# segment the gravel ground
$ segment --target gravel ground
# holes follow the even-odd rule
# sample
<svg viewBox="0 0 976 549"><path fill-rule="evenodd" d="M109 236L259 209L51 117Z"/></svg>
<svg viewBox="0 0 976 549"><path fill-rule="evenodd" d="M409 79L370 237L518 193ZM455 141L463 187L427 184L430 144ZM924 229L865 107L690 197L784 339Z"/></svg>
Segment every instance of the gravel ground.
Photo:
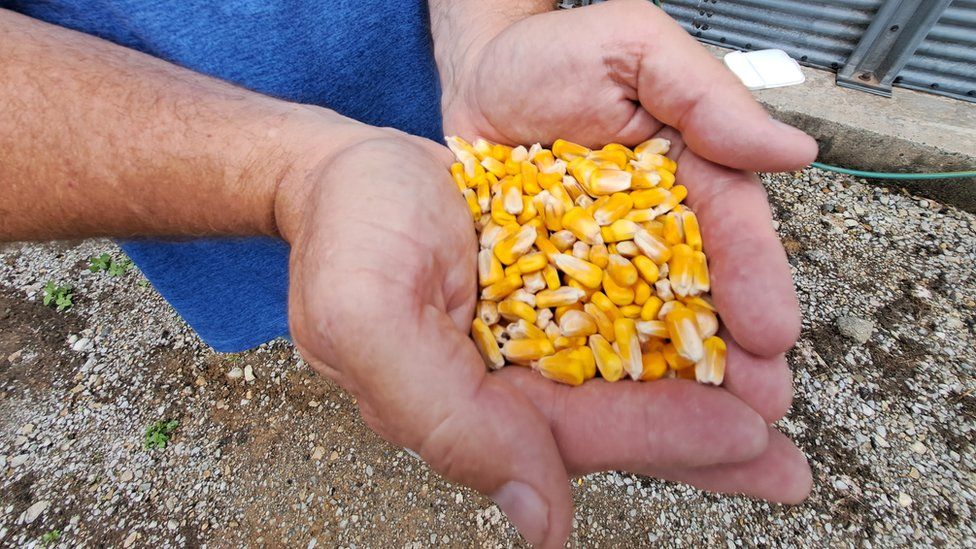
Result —
<svg viewBox="0 0 976 549"><path fill-rule="evenodd" d="M62 546L398 546L517 546L523 544L496 507L472 492L442 481L418 460L374 436L357 416L355 402L332 384L312 374L289 344L278 341L247 353L223 356L205 348L135 269L117 278L87 271L87 257L106 252L122 257L112 243L100 241L0 246L0 545L29 546L58 530ZM812 495L804 504L791 507L723 496L626 474L594 474L573 482L578 508L573 544L588 547L649 545L684 546L974 546L976 474L972 444L976 414L973 373L976 356L976 216L896 191L812 170L766 178L780 233L788 251L805 318L802 339L790 355L797 392L793 408L780 425L810 457L816 481ZM49 279L75 285L74 306L63 314L41 304L42 287ZM167 449L144 450L144 429L158 420L179 421Z"/></svg>

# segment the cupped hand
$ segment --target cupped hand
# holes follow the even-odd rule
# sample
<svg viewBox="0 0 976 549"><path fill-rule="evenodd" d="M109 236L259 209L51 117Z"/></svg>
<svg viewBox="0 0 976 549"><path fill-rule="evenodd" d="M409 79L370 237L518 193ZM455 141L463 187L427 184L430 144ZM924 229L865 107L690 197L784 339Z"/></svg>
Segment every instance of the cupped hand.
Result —
<svg viewBox="0 0 976 549"><path fill-rule="evenodd" d="M489 374L468 334L476 297L476 241L471 217L447 171L452 158L445 148L424 140L396 134L352 146L302 176L283 183L280 222L288 227L282 232L291 244L289 315L293 339L308 363L353 393L368 425L392 443L416 450L438 473L492 497L530 542L544 546L562 546L570 533L573 511L568 476L609 469L629 470L687 482L712 490L740 492L778 501L799 501L809 489L809 474L802 456L769 431L762 417L726 390L674 379L651 383L590 381L578 389L560 386L527 369L514 366ZM729 362L741 352L732 347Z"/></svg>

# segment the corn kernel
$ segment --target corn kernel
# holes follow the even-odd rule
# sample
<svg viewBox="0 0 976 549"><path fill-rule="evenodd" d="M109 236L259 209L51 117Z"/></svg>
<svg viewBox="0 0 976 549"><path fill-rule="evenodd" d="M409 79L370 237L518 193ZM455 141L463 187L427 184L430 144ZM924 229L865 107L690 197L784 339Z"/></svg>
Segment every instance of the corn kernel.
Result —
<svg viewBox="0 0 976 549"><path fill-rule="evenodd" d="M699 224L696 215L689 210L682 211L682 225L685 242L693 249L697 251L702 251L702 239Z"/></svg>
<svg viewBox="0 0 976 549"><path fill-rule="evenodd" d="M508 360L517 363L526 364L530 361L539 359L547 355L553 354L555 350L551 342L547 339L513 339L505 343L501 349L502 355Z"/></svg>
<svg viewBox="0 0 976 549"><path fill-rule="evenodd" d="M545 267L542 272L546 283L546 287L550 290L557 290L561 285L557 269L551 264Z"/></svg>
<svg viewBox="0 0 976 549"><path fill-rule="evenodd" d="M564 160L569 161L576 157L587 156L591 151L587 148L577 144L561 139L557 139L552 146L552 154L556 157Z"/></svg>
<svg viewBox="0 0 976 549"><path fill-rule="evenodd" d="M564 252L572 247L572 246L576 241L576 236L571 232L567 230L562 230L554 233L550 236L550 240L560 252Z"/></svg>
<svg viewBox="0 0 976 549"><path fill-rule="evenodd" d="M634 236L634 242L641 252L659 266L669 260L671 255L671 250L661 238L641 229Z"/></svg>
<svg viewBox="0 0 976 549"><path fill-rule="evenodd" d="M615 338L613 330L613 323L601 308L592 303L586 303L584 306L584 311L592 318L596 325L599 333L601 335L610 342L614 342Z"/></svg>
<svg viewBox="0 0 976 549"><path fill-rule="evenodd" d="M694 365L694 363L686 360L678 354L674 345L675 344L669 342L663 346L661 351L669 367L673 370L680 371L688 368Z"/></svg>
<svg viewBox="0 0 976 549"><path fill-rule="evenodd" d="M614 323L614 328L616 343L623 365L624 370L630 375L632 379L638 379L643 371L640 344L636 328L635 323L632 319L620 317Z"/></svg>
<svg viewBox="0 0 976 549"><path fill-rule="evenodd" d="M569 276L590 288L598 288L603 278L603 271L595 265L587 261L580 259L568 254L559 254L554 259L555 266L561 271L565 273Z"/></svg>
<svg viewBox="0 0 976 549"><path fill-rule="evenodd" d="M544 331L533 324L523 319L519 319L507 325L506 330L511 339L548 339Z"/></svg>
<svg viewBox="0 0 976 549"><path fill-rule="evenodd" d="M512 265L531 248L535 241L536 237L536 232L534 228L528 226L524 226L516 233L504 239L494 246L494 252L496 256L504 265Z"/></svg>
<svg viewBox="0 0 976 549"><path fill-rule="evenodd" d="M569 310L560 318L559 323L561 334L567 337L589 336L597 332L597 325L593 318L584 311L576 310Z"/></svg>
<svg viewBox="0 0 976 549"><path fill-rule="evenodd" d="M633 200L629 194L621 193L615 193L609 197L608 201L596 209L593 214L593 218L599 226L606 226L611 224L615 221L622 218L627 215L634 206Z"/></svg>
<svg viewBox="0 0 976 549"><path fill-rule="evenodd" d="M637 319L640 317L641 310L641 306L634 304L622 306L619 309L622 316L626 318Z"/></svg>
<svg viewBox="0 0 976 549"><path fill-rule="evenodd" d="M560 336L552 340L554 348L558 351L566 349L578 347L582 344L586 345L586 336L569 337L565 336Z"/></svg>
<svg viewBox="0 0 976 549"><path fill-rule="evenodd" d="M615 382L622 378L624 374L624 368L623 361L610 344L603 336L596 334L588 337L588 344L593 354L597 368L603 378L609 382Z"/></svg>
<svg viewBox="0 0 976 549"><path fill-rule="evenodd" d="M601 269L605 269L609 262L609 252L607 246L604 244L599 244L590 247L589 257L589 261Z"/></svg>
<svg viewBox="0 0 976 549"><path fill-rule="evenodd" d="M641 231L641 227L635 222L624 219L619 219L608 226L600 228L603 241L608 242L617 242L634 239L636 234Z"/></svg>
<svg viewBox="0 0 976 549"><path fill-rule="evenodd" d="M584 242L591 245L599 244L603 243L600 227L591 215L586 212L583 208L576 206L566 212L562 219L562 226L572 232L575 237Z"/></svg>
<svg viewBox="0 0 976 549"><path fill-rule="evenodd" d="M726 345L722 339L713 336L708 338L703 342L704 350L704 357L696 363L694 368L695 378L699 383L721 385L724 379L726 355Z"/></svg>
<svg viewBox="0 0 976 549"><path fill-rule="evenodd" d="M632 286L637 282L638 274L636 267L627 259L617 254L609 255L608 265L606 269L608 275L616 283L621 286L628 287Z"/></svg>
<svg viewBox="0 0 976 549"><path fill-rule="evenodd" d="M543 308L557 307L569 305L579 302L581 298L585 295L583 291L578 289L567 286L563 286L555 289L542 290L536 294L536 307Z"/></svg>
<svg viewBox="0 0 976 549"><path fill-rule="evenodd" d="M644 281L648 284L652 284L656 283L659 277L659 269L656 263L649 258L642 255L633 258L632 263Z"/></svg>
<svg viewBox="0 0 976 549"><path fill-rule="evenodd" d="M642 372L639 378L640 381L651 381L659 379L663 377L667 371L668 366L662 352L658 351L653 351L648 353L642 354Z"/></svg>
<svg viewBox="0 0 976 549"><path fill-rule="evenodd" d="M643 304L641 312L641 319L645 321L656 319L664 303L664 301L659 297L655 295L648 298L648 300Z"/></svg>
<svg viewBox="0 0 976 549"><path fill-rule="evenodd" d="M615 282L612 276L603 276L603 289L606 296L618 307L622 307L633 303L634 297L634 291L629 287L620 285Z"/></svg>
<svg viewBox="0 0 976 549"><path fill-rule="evenodd" d="M481 299L496 301L500 301L522 286L522 278L518 274L505 277L501 280L484 288L481 295Z"/></svg>
<svg viewBox="0 0 976 549"><path fill-rule="evenodd" d="M573 349L565 349L555 354L541 358L535 366L541 375L549 379L562 383L574 386L582 385L586 378L586 371L587 367L584 361L578 356L574 354Z"/></svg>
<svg viewBox="0 0 976 549"><path fill-rule="evenodd" d="M482 249L478 255L478 269L479 283L482 287L494 284L504 278L503 267L501 263L490 249Z"/></svg>
<svg viewBox="0 0 976 549"><path fill-rule="evenodd" d="M600 308L612 322L621 316L618 308L611 299L601 292L596 292L591 296L590 301Z"/></svg>
<svg viewBox="0 0 976 549"><path fill-rule="evenodd" d="M498 313L505 319L511 322L515 322L519 319L523 319L530 323L534 323L536 319L536 313L534 308L525 302L509 298L502 301L498 304Z"/></svg>
<svg viewBox="0 0 976 549"><path fill-rule="evenodd" d="M472 323L472 336L481 355L486 365L493 370L501 368L504 364L504 358L498 346L495 336L489 327L479 318L475 318Z"/></svg>
<svg viewBox="0 0 976 549"><path fill-rule="evenodd" d="M638 280L633 287L635 295L634 300L634 305L643 306L652 295L652 290L650 285L642 279L638 279Z"/></svg>
<svg viewBox="0 0 976 549"><path fill-rule="evenodd" d="M694 312L684 306L673 310L667 314L665 320L671 340L679 356L692 363L697 362L703 358L704 354L701 337L697 325Z"/></svg>

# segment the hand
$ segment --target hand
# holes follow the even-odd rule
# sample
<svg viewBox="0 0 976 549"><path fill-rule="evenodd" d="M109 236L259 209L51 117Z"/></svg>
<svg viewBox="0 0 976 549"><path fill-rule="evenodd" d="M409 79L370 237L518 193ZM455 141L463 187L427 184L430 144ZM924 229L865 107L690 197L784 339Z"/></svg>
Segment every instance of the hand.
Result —
<svg viewBox="0 0 976 549"><path fill-rule="evenodd" d="M810 482L803 458L755 412L725 390L676 379L649 383L591 381L578 389L558 385L526 369L512 366L489 375L468 334L476 297L476 241L471 217L447 171L452 158L446 149L427 141L395 133L353 146L302 173L294 173L280 185L277 217L284 237L292 243L289 311L292 337L307 362L354 394L366 423L389 442L416 450L436 471L492 497L530 542L550 547L561 546L568 537L574 511L567 477L615 467L680 480L714 490L743 492L769 499L798 502L808 492ZM731 346L732 362L742 352Z"/></svg>

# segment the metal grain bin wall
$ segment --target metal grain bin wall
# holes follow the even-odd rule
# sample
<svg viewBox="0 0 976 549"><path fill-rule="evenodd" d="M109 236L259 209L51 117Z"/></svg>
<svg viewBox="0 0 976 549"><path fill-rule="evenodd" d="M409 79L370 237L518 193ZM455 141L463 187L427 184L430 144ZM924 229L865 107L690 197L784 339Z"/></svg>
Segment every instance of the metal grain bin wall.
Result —
<svg viewBox="0 0 976 549"><path fill-rule="evenodd" d="M780 48L805 64L835 70L844 64L864 33L883 0L841 0L819 1L781 0L665 0L663 4L665 11L679 22L689 33L703 41L726 47L744 50Z"/></svg>
<svg viewBox="0 0 976 549"><path fill-rule="evenodd" d="M976 0L953 0L923 41L895 80L895 85L976 101Z"/></svg>
<svg viewBox="0 0 976 549"><path fill-rule="evenodd" d="M892 78L894 85L937 93L976 102L976 0L952 0L928 32L915 16L906 21L883 21L878 12L885 4L890 12L919 2L904 0L662 0L664 10L674 18L692 35L705 42L741 50L781 48L804 64L835 71L843 69L867 33L868 27L877 18L881 24L890 23L890 30L913 28L925 36L913 54L906 49L907 63L882 85L873 87L874 93L885 93ZM879 49L863 48L855 61L863 61L870 51L885 51L893 45L890 41L880 45ZM561 0L560 6L596 3L602 0ZM895 59L905 60L896 51ZM878 81L886 75L874 75ZM846 82L858 82L849 76ZM921 0L923 8L929 0Z"/></svg>

